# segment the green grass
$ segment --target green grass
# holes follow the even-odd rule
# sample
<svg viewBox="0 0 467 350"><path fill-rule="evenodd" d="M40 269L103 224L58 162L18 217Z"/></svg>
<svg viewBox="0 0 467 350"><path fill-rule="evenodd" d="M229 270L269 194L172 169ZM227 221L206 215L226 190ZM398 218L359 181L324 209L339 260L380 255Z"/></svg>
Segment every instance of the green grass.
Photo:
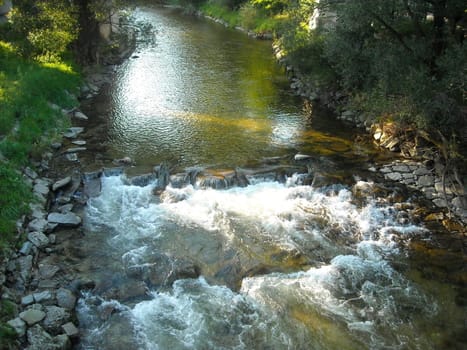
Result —
<svg viewBox="0 0 467 350"><path fill-rule="evenodd" d="M80 82L80 77L72 65L64 63L42 63L22 59L10 44L0 41L0 191L0 248L5 248L14 244L16 220L27 211L27 204L32 200L31 191L23 181L20 170L24 166L28 164L32 156L39 155L50 143L50 139L69 124L69 120L60 112L53 109L50 104L54 104L64 108L70 108L77 105L77 100L73 97L72 93L76 92Z"/></svg>
<svg viewBox="0 0 467 350"><path fill-rule="evenodd" d="M223 20L231 27L239 26L257 33L273 33L287 17L278 15L273 17L249 4L245 4L239 10L233 10L215 3L208 2L201 5L200 8L201 12L209 16Z"/></svg>
<svg viewBox="0 0 467 350"><path fill-rule="evenodd" d="M221 19L226 22L232 27L239 26L241 25L241 19L239 14L237 11L233 11L225 7L215 3L206 3L200 6L200 10L206 15L216 18Z"/></svg>

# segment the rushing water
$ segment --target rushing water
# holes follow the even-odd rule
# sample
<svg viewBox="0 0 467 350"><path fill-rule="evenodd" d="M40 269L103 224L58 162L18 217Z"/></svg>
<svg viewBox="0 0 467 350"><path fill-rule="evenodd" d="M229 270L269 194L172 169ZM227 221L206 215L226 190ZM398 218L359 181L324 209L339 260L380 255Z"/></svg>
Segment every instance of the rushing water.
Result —
<svg viewBox="0 0 467 350"><path fill-rule="evenodd" d="M409 196L403 197L363 177L369 175L359 169L367 159L352 143L352 132L316 113L311 117L301 110L300 102L288 93L283 74L272 60L269 43L259 42L210 22L184 16L165 8L137 10L137 19L153 24L155 39L139 42L137 56L118 68L116 80L110 90L112 101L109 130L109 153L115 157L130 156L137 164L133 171L141 172L164 160L180 172L195 166L218 179L235 168L244 175L242 184L215 190L199 177L180 184L176 176L160 196L154 190L160 180L152 179L137 186L124 174L104 175L100 195L89 200L85 213L86 259L80 263L91 267L87 273L97 284L78 301L82 349L438 349L446 347L450 335L462 330L463 310L453 304L454 291L435 282L424 281L411 267L403 242L430 235L427 229L415 223L400 208L414 208ZM307 167L292 159L297 152L311 155ZM322 176L328 181L315 181ZM451 329L443 329L448 321Z"/></svg>

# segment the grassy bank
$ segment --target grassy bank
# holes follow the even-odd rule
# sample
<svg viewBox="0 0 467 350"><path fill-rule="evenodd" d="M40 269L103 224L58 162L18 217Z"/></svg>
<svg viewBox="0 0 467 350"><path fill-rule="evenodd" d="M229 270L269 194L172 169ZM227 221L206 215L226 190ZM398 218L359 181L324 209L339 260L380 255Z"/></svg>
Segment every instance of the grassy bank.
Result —
<svg viewBox="0 0 467 350"><path fill-rule="evenodd" d="M21 59L11 44L0 41L0 254L8 247L13 246L16 234L15 221L27 212L28 204L32 199L31 190L22 178L21 171L32 159L39 159L43 151L47 149L50 143L69 122L60 110L62 108L70 108L78 104L73 94L78 88L80 78L76 71L71 65L64 63L43 63Z"/></svg>

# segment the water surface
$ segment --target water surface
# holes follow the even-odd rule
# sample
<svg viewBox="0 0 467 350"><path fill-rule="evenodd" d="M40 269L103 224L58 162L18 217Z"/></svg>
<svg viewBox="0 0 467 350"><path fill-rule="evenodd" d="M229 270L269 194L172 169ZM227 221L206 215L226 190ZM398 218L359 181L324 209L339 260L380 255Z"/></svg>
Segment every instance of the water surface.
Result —
<svg viewBox="0 0 467 350"><path fill-rule="evenodd" d="M273 60L269 43L252 40L242 34L205 20L184 16L170 8L144 8L136 11L136 19L153 25L153 34L141 35L135 56L117 68L117 76L110 89L109 125L106 141L110 158L131 157L137 165L124 173L102 177L102 194L89 200L85 215L85 239L80 248L87 255L79 264L90 267L86 274L96 282L96 287L86 292L79 304L82 349L136 348L141 349L445 349L458 347L466 310L455 303L456 287L423 277L408 255L408 246L412 240L430 239L430 230L407 214L418 209L417 195L383 183L367 171L370 149L354 142L355 132L317 108L310 114L303 111L303 101L291 95L284 73ZM218 179L235 169L244 175L248 183L219 189L206 186L202 178L181 185L176 176L162 194L154 194L159 180L153 179L136 187L129 176L149 171L163 160L176 172L199 170ZM309 154L311 159L302 162L293 160L296 153Z"/></svg>

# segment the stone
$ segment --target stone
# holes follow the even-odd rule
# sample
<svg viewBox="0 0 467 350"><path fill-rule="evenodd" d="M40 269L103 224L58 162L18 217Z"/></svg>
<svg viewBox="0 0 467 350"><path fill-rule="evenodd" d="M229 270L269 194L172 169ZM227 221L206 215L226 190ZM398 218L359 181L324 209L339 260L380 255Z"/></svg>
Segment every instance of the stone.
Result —
<svg viewBox="0 0 467 350"><path fill-rule="evenodd" d="M83 140L74 140L76 141L72 141L72 144L79 146L83 146L86 145L87 142Z"/></svg>
<svg viewBox="0 0 467 350"><path fill-rule="evenodd" d="M37 206L30 206L32 211L31 212L29 216L32 220L37 219L44 219L47 214L46 213L41 207Z"/></svg>
<svg viewBox="0 0 467 350"><path fill-rule="evenodd" d="M32 294L28 294L30 295L23 296L21 299L21 305L26 306L30 305L34 303L34 298Z"/></svg>
<svg viewBox="0 0 467 350"><path fill-rule="evenodd" d="M54 347L52 348L59 350L68 350L72 348L72 346L71 342L69 338L66 334L60 334L53 338L54 344L53 342Z"/></svg>
<svg viewBox="0 0 467 350"><path fill-rule="evenodd" d="M402 175L400 173L396 172L392 172L387 174L384 176L393 181L398 181L402 179Z"/></svg>
<svg viewBox="0 0 467 350"><path fill-rule="evenodd" d="M64 178L55 182L52 186L52 190L55 191L67 185L71 182L71 178L72 177L68 176Z"/></svg>
<svg viewBox="0 0 467 350"><path fill-rule="evenodd" d="M53 340L52 336L43 329L40 325L37 324L27 330L27 338L30 345L27 349L30 350L36 350L55 349L52 346Z"/></svg>
<svg viewBox="0 0 467 350"><path fill-rule="evenodd" d="M29 255L31 251L33 245L32 242L28 241L26 241L22 246L22 247L19 251L20 254L25 255Z"/></svg>
<svg viewBox="0 0 467 350"><path fill-rule="evenodd" d="M38 175L35 171L28 167L27 166L24 170L24 174L30 178L30 179L35 180L38 176Z"/></svg>
<svg viewBox="0 0 467 350"><path fill-rule="evenodd" d="M439 198L435 198L437 199L433 199L433 202L436 206L441 207L446 207L447 205L447 203L445 199Z"/></svg>
<svg viewBox="0 0 467 350"><path fill-rule="evenodd" d="M312 158L311 157L310 155L302 154L299 153L294 156L294 160L298 161L308 159Z"/></svg>
<svg viewBox="0 0 467 350"><path fill-rule="evenodd" d="M47 196L50 190L49 189L48 185L44 183L40 182L35 184L33 190L34 192L42 195Z"/></svg>
<svg viewBox="0 0 467 350"><path fill-rule="evenodd" d="M66 323L70 321L71 315L66 309L54 305L52 306L46 306L46 314L45 318L42 323L45 329L50 332L54 333L58 333L61 329L61 325Z"/></svg>
<svg viewBox="0 0 467 350"><path fill-rule="evenodd" d="M430 170L428 170L425 166L421 166L419 167L413 171L414 175L419 176L427 175L431 174Z"/></svg>
<svg viewBox="0 0 467 350"><path fill-rule="evenodd" d="M78 155L75 153L67 153L65 156L68 161L74 162L78 161Z"/></svg>
<svg viewBox="0 0 467 350"><path fill-rule="evenodd" d="M31 326L41 321L46 317L46 313L40 310L34 309L29 309L25 311L20 313L19 316L22 320L28 324L28 326Z"/></svg>
<svg viewBox="0 0 467 350"><path fill-rule="evenodd" d="M39 267L39 274L41 278L45 279L49 279L53 277L59 270L60 272L60 267L56 266L57 265L44 264L40 264Z"/></svg>
<svg viewBox="0 0 467 350"><path fill-rule="evenodd" d="M455 197L452 201L452 205L457 208L461 208L463 209L467 208L467 199L466 197L458 196L459 197Z"/></svg>
<svg viewBox="0 0 467 350"><path fill-rule="evenodd" d="M84 120L88 120L88 118L85 114L80 111L76 111L73 113L73 117L77 119Z"/></svg>
<svg viewBox="0 0 467 350"><path fill-rule="evenodd" d="M28 240L38 248L40 249L45 247L49 244L49 240L47 236L41 232L32 232L28 233Z"/></svg>
<svg viewBox="0 0 467 350"><path fill-rule="evenodd" d="M56 242L56 236L55 234L51 234L47 237L49 238L49 243L51 244L55 244Z"/></svg>
<svg viewBox="0 0 467 350"><path fill-rule="evenodd" d="M21 278L22 278L23 282L27 282L30 280L31 274L33 257L30 255L26 255L28 256L21 257L17 259L17 263L19 268Z"/></svg>
<svg viewBox="0 0 467 350"><path fill-rule="evenodd" d="M47 226L47 220L46 220L42 218L38 219L35 219L29 222L28 225L28 231L33 232L31 231L41 232L45 231L45 230Z"/></svg>
<svg viewBox="0 0 467 350"><path fill-rule="evenodd" d="M67 203L69 204L65 204L59 207L58 210L61 212L59 213L65 214L71 211L72 211L72 210L74 206L72 203Z"/></svg>
<svg viewBox="0 0 467 350"><path fill-rule="evenodd" d="M84 128L82 127L71 127L67 129L67 131L62 135L66 138L72 139L77 137L78 135L84 131Z"/></svg>
<svg viewBox="0 0 467 350"><path fill-rule="evenodd" d="M76 304L77 299L73 292L70 290L65 288L61 288L57 290L56 294L57 304L61 307L69 310L73 310Z"/></svg>
<svg viewBox="0 0 467 350"><path fill-rule="evenodd" d="M82 221L82 219L77 215L71 212L69 212L65 214L57 213L50 213L47 218L49 222L54 223L56 223L60 225L67 226L75 227L80 225Z"/></svg>
<svg viewBox="0 0 467 350"><path fill-rule="evenodd" d="M69 322L61 326L64 332L68 337L73 338L78 336L79 335L79 331L77 327L71 322Z"/></svg>
<svg viewBox="0 0 467 350"><path fill-rule="evenodd" d="M40 303L49 302L53 300L54 298L54 296L52 292L48 290L40 292L34 293L33 292L33 296L36 303Z"/></svg>
<svg viewBox="0 0 467 350"><path fill-rule="evenodd" d="M62 146L62 143L58 142L55 142L51 144L50 147L55 150L59 150Z"/></svg>
<svg viewBox="0 0 467 350"><path fill-rule="evenodd" d="M67 148L66 153L71 154L79 152L85 151L88 149L85 147L73 147L68 149Z"/></svg>
<svg viewBox="0 0 467 350"><path fill-rule="evenodd" d="M393 171L396 172L400 172L405 173L410 171L409 167L406 165L396 165L393 167Z"/></svg>
<svg viewBox="0 0 467 350"><path fill-rule="evenodd" d="M418 186L423 187L433 186L434 182L434 178L433 176L425 175L424 176L420 176L420 177L417 182Z"/></svg>
<svg viewBox="0 0 467 350"><path fill-rule="evenodd" d="M21 318L17 317L17 318L7 321L7 324L13 328L19 337L21 337L25 335L26 333L26 324Z"/></svg>

